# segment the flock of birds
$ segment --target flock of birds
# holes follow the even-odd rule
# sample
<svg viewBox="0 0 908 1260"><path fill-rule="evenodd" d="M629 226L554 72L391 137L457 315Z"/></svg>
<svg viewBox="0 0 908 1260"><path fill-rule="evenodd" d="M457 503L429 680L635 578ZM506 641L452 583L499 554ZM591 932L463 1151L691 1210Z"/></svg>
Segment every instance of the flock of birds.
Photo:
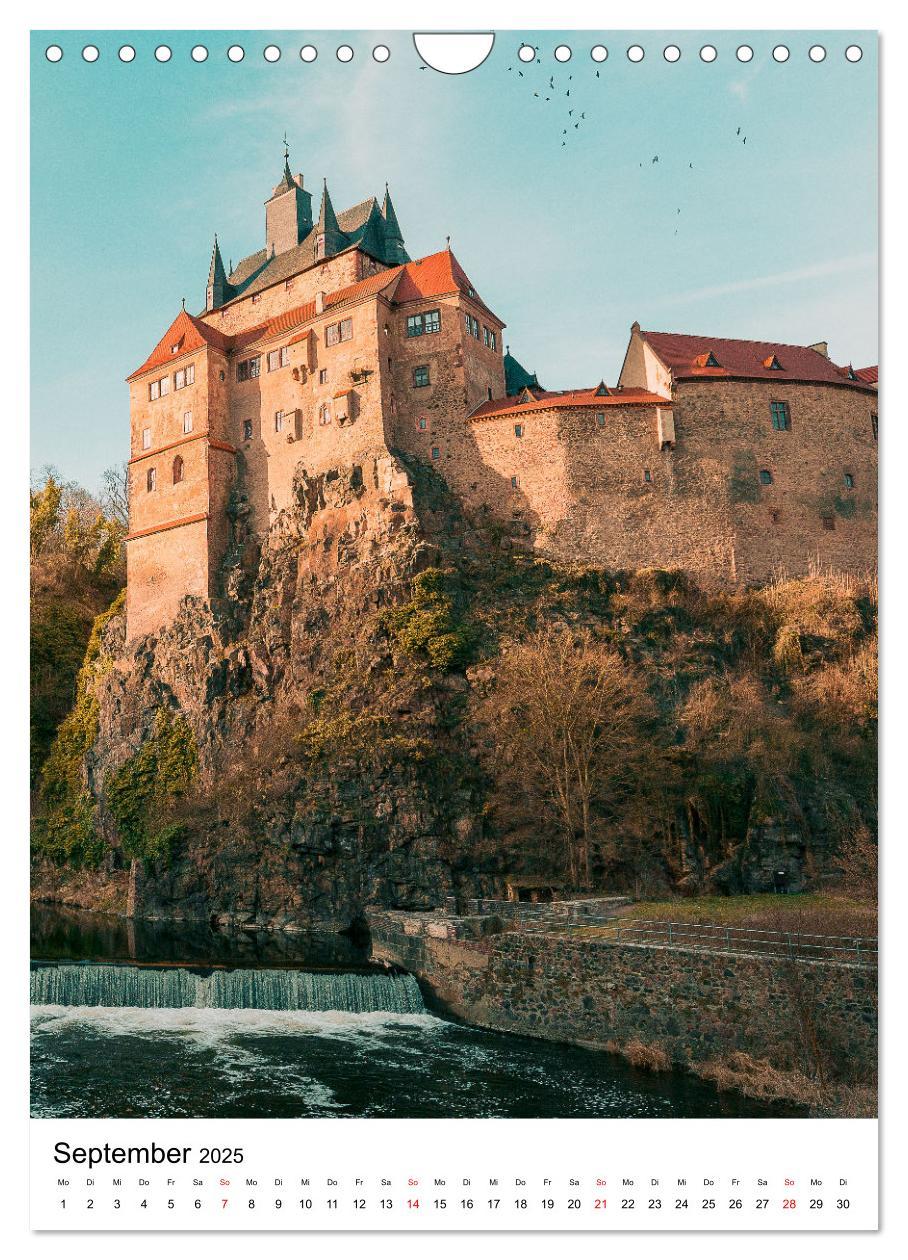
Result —
<svg viewBox="0 0 908 1260"><path fill-rule="evenodd" d="M566 81L569 86L565 89L556 85L555 75L551 75L548 84L548 92L533 91L533 97L545 103L561 100L563 105L569 100L573 102L566 112L566 125L561 132L561 148L567 147L569 141L572 137L572 131L579 131L587 116L585 110L577 111L576 98L571 97L571 85L573 81L573 75L569 74ZM516 67L517 78L527 78L522 68L511 65L506 68L509 73L513 73ZM744 146L747 142L747 136L742 134L742 126L737 126L736 137ZM659 154L653 156L649 164L651 166L660 163ZM541 65L538 46L534 65ZM676 215L680 217L682 210L680 206L676 208ZM595 69L595 77L600 79L600 71ZM689 169L694 170L694 163L689 161ZM674 230L674 236L679 235L677 226ZM643 167L644 163L640 161L639 168Z"/></svg>

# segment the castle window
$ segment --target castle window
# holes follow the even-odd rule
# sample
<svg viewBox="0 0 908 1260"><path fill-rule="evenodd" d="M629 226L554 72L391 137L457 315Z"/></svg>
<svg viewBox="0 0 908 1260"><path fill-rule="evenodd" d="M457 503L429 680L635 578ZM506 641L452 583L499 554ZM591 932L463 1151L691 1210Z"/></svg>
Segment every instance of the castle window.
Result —
<svg viewBox="0 0 908 1260"><path fill-rule="evenodd" d="M430 383L429 369L428 365L420 365L413 368L413 387L427 387Z"/></svg>
<svg viewBox="0 0 908 1260"><path fill-rule="evenodd" d="M244 440L248 441L252 439L253 433L253 421L250 419L245 419L243 425L243 434Z"/></svg>
<svg viewBox="0 0 908 1260"><path fill-rule="evenodd" d="M512 475L510 479L510 484L512 488L516 489L519 485L519 480L516 475Z"/></svg>
<svg viewBox="0 0 908 1260"><path fill-rule="evenodd" d="M605 427L605 413L597 413L596 418L597 425L600 429Z"/></svg>
<svg viewBox="0 0 908 1260"><path fill-rule="evenodd" d="M280 354L280 366L288 366L290 359L290 350L289 345L287 346L281 347L279 354Z"/></svg>
<svg viewBox="0 0 908 1260"><path fill-rule="evenodd" d="M417 422L417 426L420 431L424 431L427 430L427 419L424 417L420 417Z"/></svg>
<svg viewBox="0 0 908 1260"><path fill-rule="evenodd" d="M142 448L148 450L151 446L151 433L150 428L145 427L142 431Z"/></svg>
<svg viewBox="0 0 908 1260"><path fill-rule="evenodd" d="M823 529L828 531L835 530L836 524L834 515L823 515L821 518Z"/></svg>
<svg viewBox="0 0 908 1260"><path fill-rule="evenodd" d="M189 385L193 384L195 379L195 364L188 364L185 370L185 376L186 384Z"/></svg>
<svg viewBox="0 0 908 1260"><path fill-rule="evenodd" d="M846 472L844 474L844 484L846 488L851 489L855 488L855 479L852 473Z"/></svg>
<svg viewBox="0 0 908 1260"><path fill-rule="evenodd" d="M183 417L183 434L190 434L193 430L193 419L191 411L185 411Z"/></svg>
<svg viewBox="0 0 908 1260"><path fill-rule="evenodd" d="M781 514L778 510L774 510L770 512L770 519L773 524L778 524L781 519Z"/></svg>
<svg viewBox="0 0 908 1260"><path fill-rule="evenodd" d="M184 462L181 456L177 455L174 460L172 470L173 484L177 484L183 481L184 475Z"/></svg>
<svg viewBox="0 0 908 1260"><path fill-rule="evenodd" d="M186 374L185 369L178 369L174 375L174 388L177 390L184 388L186 383Z"/></svg>
<svg viewBox="0 0 908 1260"><path fill-rule="evenodd" d="M329 407L327 403L322 403L319 409L319 423L323 425L329 424L331 420L331 416Z"/></svg>
<svg viewBox="0 0 908 1260"><path fill-rule="evenodd" d="M284 412L280 410L275 413L274 424L275 432L279 433L283 430L284 422Z"/></svg>
<svg viewBox="0 0 908 1260"><path fill-rule="evenodd" d="M280 359L280 350L275 350L268 353L268 360L267 358L269 372L276 370L281 366Z"/></svg>
<svg viewBox="0 0 908 1260"><path fill-rule="evenodd" d="M878 439L878 417L877 413L871 413L871 423L872 433L875 440Z"/></svg>
<svg viewBox="0 0 908 1260"><path fill-rule="evenodd" d="M772 401L770 404L773 429L780 431L789 431L791 427L789 403L782 401Z"/></svg>
<svg viewBox="0 0 908 1260"><path fill-rule="evenodd" d="M643 474L643 478L645 483L651 483L652 481L651 469L644 469Z"/></svg>
<svg viewBox="0 0 908 1260"><path fill-rule="evenodd" d="M160 395L160 381L152 381L149 385L149 399L153 401L158 399Z"/></svg>
<svg viewBox="0 0 908 1260"><path fill-rule="evenodd" d="M492 402L493 396L492 388L488 386L487 391L487 400Z"/></svg>
<svg viewBox="0 0 908 1260"><path fill-rule="evenodd" d="M497 335L495 329L490 329L489 332L490 339L489 342L490 347L493 351L497 350Z"/></svg>
<svg viewBox="0 0 908 1260"><path fill-rule="evenodd" d="M292 278L285 281L285 291L290 291L293 286L293 280Z"/></svg>
<svg viewBox="0 0 908 1260"><path fill-rule="evenodd" d="M322 368L319 372L319 384L326 384L328 381L328 373L327 369Z"/></svg>
<svg viewBox="0 0 908 1260"><path fill-rule="evenodd" d="M252 303L254 304L259 302L262 295L258 293L253 295L252 296Z"/></svg>
<svg viewBox="0 0 908 1260"><path fill-rule="evenodd" d="M336 345L340 342L352 339L352 318L348 318L337 323L327 326L325 331L326 339L326 345L330 347Z"/></svg>
<svg viewBox="0 0 908 1260"><path fill-rule="evenodd" d="M147 472L146 480L147 492L153 492L156 488L156 468L150 468Z"/></svg>
<svg viewBox="0 0 908 1260"><path fill-rule="evenodd" d="M516 437L521 438L524 436L524 426L520 423L514 424L514 432Z"/></svg>
<svg viewBox="0 0 908 1260"><path fill-rule="evenodd" d="M261 356L255 356L251 358L237 363L237 381L241 382L260 377L261 367Z"/></svg>
<svg viewBox="0 0 908 1260"><path fill-rule="evenodd" d="M440 451L438 447L434 446L431 449L431 456L432 460L438 460L440 457Z"/></svg>
<svg viewBox="0 0 908 1260"><path fill-rule="evenodd" d="M441 323L439 309L408 316L406 323L406 337L417 337L425 334L436 333L440 330Z"/></svg>
<svg viewBox="0 0 908 1260"><path fill-rule="evenodd" d="M759 479L761 484L765 485L769 485L773 483L773 477L771 471L763 468L759 473Z"/></svg>
<svg viewBox="0 0 908 1260"><path fill-rule="evenodd" d="M483 337L484 343L486 347L490 347L491 343L491 331L487 326L483 325Z"/></svg>

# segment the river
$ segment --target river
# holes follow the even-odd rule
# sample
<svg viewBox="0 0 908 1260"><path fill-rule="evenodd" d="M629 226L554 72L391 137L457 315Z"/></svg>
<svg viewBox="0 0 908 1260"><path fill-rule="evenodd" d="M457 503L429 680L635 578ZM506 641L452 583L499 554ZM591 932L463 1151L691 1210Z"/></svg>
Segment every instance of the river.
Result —
<svg viewBox="0 0 908 1260"><path fill-rule="evenodd" d="M801 1115L801 1111L724 1094L683 1073L650 1074L636 1070L618 1057L584 1049L466 1027L427 1011L414 978L370 965L366 953L345 937L213 931L204 926L155 925L39 907L32 919L32 1115L62 1117L679 1117Z"/></svg>

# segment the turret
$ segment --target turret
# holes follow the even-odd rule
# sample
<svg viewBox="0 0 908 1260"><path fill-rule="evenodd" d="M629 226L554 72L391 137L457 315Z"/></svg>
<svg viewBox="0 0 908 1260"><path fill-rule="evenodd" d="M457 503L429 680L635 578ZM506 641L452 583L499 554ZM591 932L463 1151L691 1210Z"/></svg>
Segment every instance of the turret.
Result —
<svg viewBox="0 0 908 1260"><path fill-rule="evenodd" d="M231 289L223 263L216 234L215 236L210 265L206 294L206 310L212 310L224 304L231 295Z"/></svg>
<svg viewBox="0 0 908 1260"><path fill-rule="evenodd" d="M385 194L382 207L382 217L384 221L384 230L386 246L386 256L389 262L408 262L408 256L405 249L402 234L391 199L387 183L385 187Z"/></svg>
<svg viewBox="0 0 908 1260"><path fill-rule="evenodd" d="M284 253L299 244L312 229L312 196L304 190L302 174L292 175L289 164L289 152L285 147L285 158L282 178L265 204L266 214L266 250L268 255Z"/></svg>
<svg viewBox="0 0 908 1260"><path fill-rule="evenodd" d="M319 218L315 228L316 236L316 258L321 259L329 257L337 253L346 246L347 242L337 220L325 179L323 187Z"/></svg>

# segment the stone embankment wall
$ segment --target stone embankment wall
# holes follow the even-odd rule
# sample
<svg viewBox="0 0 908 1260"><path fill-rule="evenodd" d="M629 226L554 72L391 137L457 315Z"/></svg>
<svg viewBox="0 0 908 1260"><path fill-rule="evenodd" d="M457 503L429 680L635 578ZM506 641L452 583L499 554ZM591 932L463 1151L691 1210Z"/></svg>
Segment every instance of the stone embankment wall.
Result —
<svg viewBox="0 0 908 1260"><path fill-rule="evenodd" d="M416 975L426 995L454 1016L481 1027L600 1048L623 1049L630 1041L661 1048L675 1065L690 1067L714 1061L740 1050L783 1071L801 1068L818 1054L849 1065L856 1079L873 1079L877 1052L877 978L875 970L832 962L790 962L784 958L682 948L620 943L575 936L496 930L500 925L487 917L459 918L377 911L369 916L374 959L401 966Z"/></svg>

